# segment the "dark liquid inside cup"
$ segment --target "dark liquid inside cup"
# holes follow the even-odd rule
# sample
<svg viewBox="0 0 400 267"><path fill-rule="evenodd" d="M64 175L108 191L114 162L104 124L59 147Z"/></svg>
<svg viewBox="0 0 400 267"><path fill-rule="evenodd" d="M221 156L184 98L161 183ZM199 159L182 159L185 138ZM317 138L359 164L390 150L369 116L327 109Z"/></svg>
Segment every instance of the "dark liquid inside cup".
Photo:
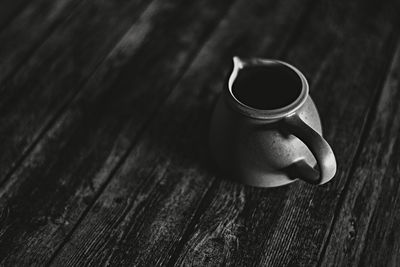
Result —
<svg viewBox="0 0 400 267"><path fill-rule="evenodd" d="M296 100L300 94L302 89L302 83L300 78L295 71L284 65L278 63L265 66L257 66L245 67L239 71L238 76L234 82L232 90L233 95L242 103L255 109L268 110L278 109L287 106Z"/></svg>

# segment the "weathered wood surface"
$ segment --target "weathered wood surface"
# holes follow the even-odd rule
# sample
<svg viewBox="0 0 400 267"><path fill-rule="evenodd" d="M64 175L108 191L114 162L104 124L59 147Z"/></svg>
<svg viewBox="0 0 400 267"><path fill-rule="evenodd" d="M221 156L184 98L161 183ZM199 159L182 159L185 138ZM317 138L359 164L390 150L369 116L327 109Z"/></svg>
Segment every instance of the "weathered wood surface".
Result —
<svg viewBox="0 0 400 267"><path fill-rule="evenodd" d="M117 266L190 265L284 266L399 265L400 232L398 207L400 160L399 150L400 52L394 56L399 34L399 1L247 1L243 0L227 1L106 1L42 0L29 2L1 3L9 12L1 8L0 33L0 134L3 152L0 156L0 265L58 266L107 265ZM217 177L208 159L206 139L209 116L230 66L232 55L281 58L295 64L306 74L311 84L311 94L319 109L326 137L336 152L339 169L335 180L321 187L313 187L299 182L285 187L270 189L251 188Z"/></svg>
<svg viewBox="0 0 400 267"><path fill-rule="evenodd" d="M83 85L112 48L140 14L140 10L146 5L145 1L138 0L115 4L98 1L82 2L77 11L35 50L22 65L14 75L0 84L0 138L2 145L2 152L0 156L0 185L6 180L15 167L19 164L32 148L34 143L39 139ZM20 65L19 61L15 62L22 50L11 48L20 42L25 43L21 40L21 28L29 28L29 19L17 22L18 27L12 28L7 32L3 32L11 41L11 36L16 36L9 48L0 46L0 51L5 51L4 55L0 52L1 60L13 65ZM44 12L41 8L33 10L37 17ZM0 64L1 72L8 73L8 67L3 69ZM28 32L26 42L29 42L32 33Z"/></svg>
<svg viewBox="0 0 400 267"><path fill-rule="evenodd" d="M43 43L47 36L53 31L77 8L78 3L83 1L69 0L41 0L28 3L17 16L12 19L4 30L0 32L0 83L14 71L24 63L24 62L41 43ZM0 6L0 10L10 10L10 7L4 7Z"/></svg>
<svg viewBox="0 0 400 267"><path fill-rule="evenodd" d="M62 243L86 209L101 190L135 139L135 129L146 122L184 70L193 55L212 31L228 8L231 1L220 1L216 4L210 1L189 4L185 1L155 1L150 4L142 15L110 53L105 62L91 78L83 90L59 117L26 159L7 181L0 193L0 205L5 212L0 243L0 253L4 264L41 264L47 261ZM66 77L62 76L53 80L64 85ZM127 7L118 7L131 16L134 11L126 11ZM165 38L165 32L172 28L176 30ZM147 83L140 82L147 75ZM50 85L49 90L58 88ZM53 92L54 96L62 94ZM119 16L119 21L125 17ZM182 11L177 15L176 10ZM81 68L74 68L76 72Z"/></svg>
<svg viewBox="0 0 400 267"><path fill-rule="evenodd" d="M349 182L348 189L345 193L342 206L336 220L328 246L323 261L324 266L356 265L369 266L400 266L400 205L399 201L400 191L400 102L400 45L388 75L376 109L371 114L370 130L365 135L364 144L359 157L354 164L354 174Z"/></svg>

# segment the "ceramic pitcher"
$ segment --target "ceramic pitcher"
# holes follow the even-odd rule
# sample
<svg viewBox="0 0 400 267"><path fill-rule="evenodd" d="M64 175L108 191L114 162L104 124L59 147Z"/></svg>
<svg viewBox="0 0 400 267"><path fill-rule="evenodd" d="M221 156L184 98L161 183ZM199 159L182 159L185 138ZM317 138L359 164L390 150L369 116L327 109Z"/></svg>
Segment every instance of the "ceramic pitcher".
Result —
<svg viewBox="0 0 400 267"><path fill-rule="evenodd" d="M306 79L302 73L292 65L278 60L258 59L243 59L233 57L233 69L228 77L227 82L214 110L211 121L209 139L211 155L225 176L249 185L261 187L273 187L287 184L299 179L312 184L324 184L334 177L336 170L336 162L334 154L330 146L322 136L322 129L319 115L315 105L309 95L309 86Z"/></svg>

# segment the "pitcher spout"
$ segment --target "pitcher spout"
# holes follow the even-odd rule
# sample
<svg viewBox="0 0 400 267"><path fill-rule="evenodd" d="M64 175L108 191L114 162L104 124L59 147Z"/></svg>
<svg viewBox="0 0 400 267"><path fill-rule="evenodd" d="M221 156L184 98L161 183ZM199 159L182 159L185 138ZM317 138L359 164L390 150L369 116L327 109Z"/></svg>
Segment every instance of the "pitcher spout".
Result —
<svg viewBox="0 0 400 267"><path fill-rule="evenodd" d="M244 60L237 56L234 56L233 59L234 69L238 69L243 68L245 60Z"/></svg>
<svg viewBox="0 0 400 267"><path fill-rule="evenodd" d="M231 73L229 77L228 83L228 87L231 88L232 88L233 84L237 77L240 70L241 69L244 67L244 61L240 58L236 56L234 56L233 59L233 68Z"/></svg>

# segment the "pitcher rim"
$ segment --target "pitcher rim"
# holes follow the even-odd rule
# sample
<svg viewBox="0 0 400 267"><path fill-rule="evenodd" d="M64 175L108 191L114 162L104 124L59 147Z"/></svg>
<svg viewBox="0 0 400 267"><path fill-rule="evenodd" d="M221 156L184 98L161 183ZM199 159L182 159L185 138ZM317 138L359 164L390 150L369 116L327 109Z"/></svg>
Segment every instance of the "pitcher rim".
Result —
<svg viewBox="0 0 400 267"><path fill-rule="evenodd" d="M233 59L233 69L228 78L228 84L226 92L228 101L231 106L245 116L256 119L271 120L276 120L293 114L306 102L309 92L309 86L305 77L297 68L290 64L281 60L256 58L242 59L236 56ZM301 81L302 87L300 93L294 101L283 107L276 109L258 109L245 104L235 97L232 91L234 82L235 81L240 70L247 66L261 66L271 64L271 63L284 65L296 73Z"/></svg>

